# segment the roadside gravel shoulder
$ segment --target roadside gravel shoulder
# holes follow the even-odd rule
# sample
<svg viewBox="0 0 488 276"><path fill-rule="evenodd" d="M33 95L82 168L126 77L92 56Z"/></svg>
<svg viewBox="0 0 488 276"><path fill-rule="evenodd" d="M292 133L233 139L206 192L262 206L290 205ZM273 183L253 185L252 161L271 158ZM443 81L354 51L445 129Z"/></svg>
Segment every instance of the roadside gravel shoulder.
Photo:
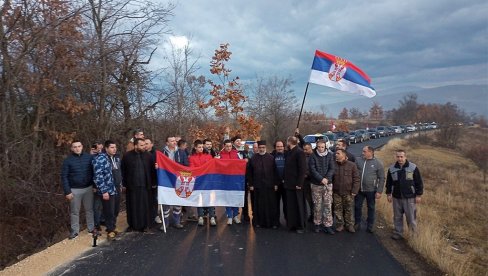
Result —
<svg viewBox="0 0 488 276"><path fill-rule="evenodd" d="M76 239L70 240L67 238L39 252L27 257L24 259L0 271L0 276L23 275L45 275L54 270L58 267L74 260L86 252L92 249L93 239L91 234L84 229ZM127 229L126 218L126 212L121 212L118 217L118 229ZM97 238L97 244L101 245L107 242L105 232L103 232L101 236Z"/></svg>

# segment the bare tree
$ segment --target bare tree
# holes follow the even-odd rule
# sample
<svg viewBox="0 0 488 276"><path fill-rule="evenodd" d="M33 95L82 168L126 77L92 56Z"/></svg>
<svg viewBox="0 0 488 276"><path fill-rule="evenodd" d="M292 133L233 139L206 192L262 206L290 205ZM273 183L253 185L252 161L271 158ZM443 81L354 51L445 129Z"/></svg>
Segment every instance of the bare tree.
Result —
<svg viewBox="0 0 488 276"><path fill-rule="evenodd" d="M270 77L259 77L252 83L248 87L249 98L248 109L251 115L255 116L257 120L263 124L263 128L262 132L264 137L269 140L275 140L279 138L283 139L293 133L294 129L293 125L289 123L297 117L298 107L292 86L293 82L291 77L285 77L272 76Z"/></svg>
<svg viewBox="0 0 488 276"><path fill-rule="evenodd" d="M208 114L205 109L195 108L201 102L206 101L206 94L204 90L206 83L205 77L195 75L200 68L196 65L200 57L194 57L191 45L191 39L187 44L182 47L178 47L169 41L169 48L166 54L166 59L168 66L164 72L163 81L164 83L160 95L164 95L167 99L160 109L166 118L170 118L171 124L174 129L172 131L180 135L186 135L188 130L200 122L208 119Z"/></svg>
<svg viewBox="0 0 488 276"><path fill-rule="evenodd" d="M164 5L148 1L122 0L88 0L90 12L85 14L91 23L91 27L87 31L89 45L93 45L90 63L93 73L92 77L94 81L89 87L93 94L97 115L96 119L100 126L101 133L107 135L108 126L113 112L121 112L125 125L131 125L133 117L140 118L146 110L146 106L150 106L143 94L149 89L147 83L152 78L149 71L143 66L149 64L159 42L161 35L167 33L167 24L172 14L173 4Z"/></svg>

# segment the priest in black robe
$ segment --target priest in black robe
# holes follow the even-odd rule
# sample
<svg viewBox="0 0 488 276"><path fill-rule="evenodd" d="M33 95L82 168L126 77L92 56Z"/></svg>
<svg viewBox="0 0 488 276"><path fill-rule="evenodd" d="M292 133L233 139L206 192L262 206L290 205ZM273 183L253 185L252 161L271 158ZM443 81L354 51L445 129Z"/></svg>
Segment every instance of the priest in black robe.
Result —
<svg viewBox="0 0 488 276"><path fill-rule="evenodd" d="M151 154L145 151L145 140L137 138L134 142L134 150L127 152L122 160L122 164L123 184L126 189L126 202L127 220L129 227L128 231L144 231L152 225L151 212L152 214L151 206L153 197L151 187L156 186L156 172L154 162Z"/></svg>
<svg viewBox="0 0 488 276"><path fill-rule="evenodd" d="M276 200L277 202L278 179L277 170L273 156L266 152L266 141L258 141L258 154L253 155L249 162L247 170L247 175L250 191L254 192L253 221L253 225L256 227L271 227L276 229L279 224L279 215Z"/></svg>

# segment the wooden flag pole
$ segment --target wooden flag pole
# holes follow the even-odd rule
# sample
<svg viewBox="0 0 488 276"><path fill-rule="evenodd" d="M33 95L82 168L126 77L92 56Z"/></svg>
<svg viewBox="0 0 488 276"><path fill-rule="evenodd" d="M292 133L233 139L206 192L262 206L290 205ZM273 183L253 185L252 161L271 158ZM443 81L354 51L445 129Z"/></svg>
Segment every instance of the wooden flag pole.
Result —
<svg viewBox="0 0 488 276"><path fill-rule="evenodd" d="M306 88L303 99L300 111L298 120L297 125L296 129L297 128L299 128L299 124L300 122L301 116L303 109L304 104L308 89L309 85L309 82L307 82Z"/></svg>

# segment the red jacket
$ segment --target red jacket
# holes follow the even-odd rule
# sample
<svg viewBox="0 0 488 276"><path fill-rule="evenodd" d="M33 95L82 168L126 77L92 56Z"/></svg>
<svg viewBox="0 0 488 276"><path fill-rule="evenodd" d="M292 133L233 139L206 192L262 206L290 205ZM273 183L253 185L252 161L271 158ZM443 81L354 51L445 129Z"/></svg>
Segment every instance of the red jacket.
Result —
<svg viewBox="0 0 488 276"><path fill-rule="evenodd" d="M240 159L238 153L238 151L234 149L233 149L229 152L222 150L220 153L220 159Z"/></svg>
<svg viewBox="0 0 488 276"><path fill-rule="evenodd" d="M189 163L190 167L197 167L201 166L213 158L212 157L210 154L204 153L194 153L196 154L192 154L189 158Z"/></svg>

